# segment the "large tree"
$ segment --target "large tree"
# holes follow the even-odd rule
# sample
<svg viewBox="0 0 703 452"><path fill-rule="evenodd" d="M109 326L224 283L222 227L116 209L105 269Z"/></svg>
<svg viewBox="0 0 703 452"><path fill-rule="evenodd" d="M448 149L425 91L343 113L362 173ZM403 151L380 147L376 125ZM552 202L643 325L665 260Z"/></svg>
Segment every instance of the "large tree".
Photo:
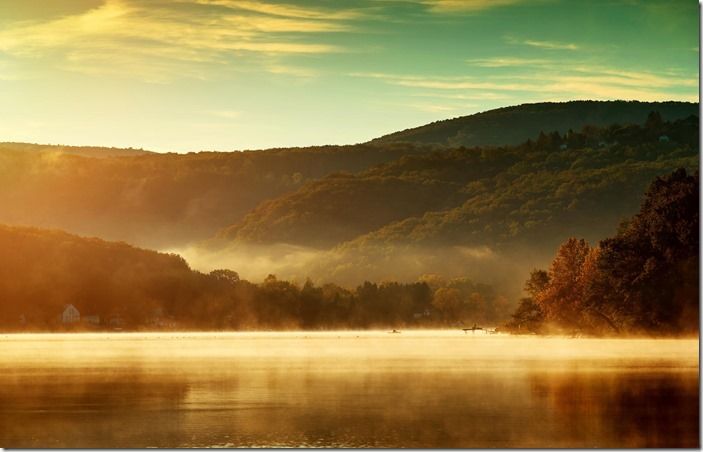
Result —
<svg viewBox="0 0 703 452"><path fill-rule="evenodd" d="M669 176L656 179L650 187L640 211L630 222L624 225L616 237L601 242L600 272L606 280L607 290L604 294L604 300L619 316L619 320L631 329L673 332L698 330L699 256L699 174L688 175L684 169L679 169Z"/></svg>
<svg viewBox="0 0 703 452"><path fill-rule="evenodd" d="M533 271L524 289L530 296L522 300L508 328L521 330L527 320L531 321L530 331L543 329L539 322L541 313L550 325L565 330L595 333L626 333L683 334L698 331L699 259L699 175L687 175L686 170L680 169L669 176L655 179L647 192L639 213L628 222L624 223L615 237L601 241L600 246L592 248L583 240L571 238L561 245L548 272Z"/></svg>

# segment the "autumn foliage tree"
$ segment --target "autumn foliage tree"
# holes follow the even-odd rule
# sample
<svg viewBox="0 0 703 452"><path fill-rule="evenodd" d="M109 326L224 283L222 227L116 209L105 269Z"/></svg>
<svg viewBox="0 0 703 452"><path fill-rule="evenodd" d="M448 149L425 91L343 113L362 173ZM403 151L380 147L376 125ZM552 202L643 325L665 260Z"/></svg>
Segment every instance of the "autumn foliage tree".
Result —
<svg viewBox="0 0 703 452"><path fill-rule="evenodd" d="M525 286L530 297L522 301L507 328L516 331L531 316L533 322L540 312L547 324L563 331L594 333L682 334L698 332L699 260L699 175L688 175L683 168L666 177L658 178L650 185L639 213L628 222L624 223L615 237L603 240L598 247L591 247L582 239L570 238L561 245L548 272L534 271ZM544 329L533 326L531 330Z"/></svg>
<svg viewBox="0 0 703 452"><path fill-rule="evenodd" d="M581 317L582 288L584 284L583 277L583 266L591 247L582 239L571 238L561 245L549 270L549 281L544 290L537 294L535 300L545 314L546 320L555 322L566 327L575 327L580 323Z"/></svg>

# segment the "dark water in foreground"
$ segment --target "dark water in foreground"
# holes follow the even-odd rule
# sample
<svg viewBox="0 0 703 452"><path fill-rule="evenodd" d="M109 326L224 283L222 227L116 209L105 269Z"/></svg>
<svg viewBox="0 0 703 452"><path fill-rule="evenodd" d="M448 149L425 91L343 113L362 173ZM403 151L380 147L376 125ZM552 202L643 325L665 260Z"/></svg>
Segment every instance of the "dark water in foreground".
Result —
<svg viewBox="0 0 703 452"><path fill-rule="evenodd" d="M206 447L211 446L442 447L699 447L698 390L698 340L612 340L511 337L444 331L390 333L382 332L307 333L0 335L0 447Z"/></svg>

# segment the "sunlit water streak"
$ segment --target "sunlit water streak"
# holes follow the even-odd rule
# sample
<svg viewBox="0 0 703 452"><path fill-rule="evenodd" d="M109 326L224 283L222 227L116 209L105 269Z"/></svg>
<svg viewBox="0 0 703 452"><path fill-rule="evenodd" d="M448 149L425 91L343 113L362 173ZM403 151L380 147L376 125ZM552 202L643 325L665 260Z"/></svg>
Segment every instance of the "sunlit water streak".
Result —
<svg viewBox="0 0 703 452"><path fill-rule="evenodd" d="M423 330L392 334L382 331L215 333L26 334L0 335L0 445L7 447L207 447L261 446L352 447L593 447L698 446L698 340L584 339L549 337L518 337L468 332Z"/></svg>

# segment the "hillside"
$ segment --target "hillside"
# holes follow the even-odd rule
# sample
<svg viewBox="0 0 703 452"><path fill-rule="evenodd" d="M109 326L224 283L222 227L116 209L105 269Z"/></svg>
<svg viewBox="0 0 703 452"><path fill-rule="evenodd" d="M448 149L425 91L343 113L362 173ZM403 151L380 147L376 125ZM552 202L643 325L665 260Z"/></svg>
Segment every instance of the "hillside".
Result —
<svg viewBox="0 0 703 452"><path fill-rule="evenodd" d="M436 149L436 144L392 143L386 137L367 144L235 152L204 152L185 154L161 154L132 149L36 145L17 143L0 143L1 223L63 229L73 233L96 236L161 249L185 246L212 237L222 230L227 239L238 237L252 243L290 242L322 247L330 247L406 219L420 217L430 211L445 211L456 207L467 200L464 186L487 171L504 171L504 167L480 163L481 158L457 157L452 150L446 162L439 158L412 160ZM591 102L572 102L563 104L539 104L511 107L427 126L439 142L450 142L457 132L448 125L463 123L478 124L473 132L524 141L528 138L536 138L539 130L560 129L567 117L579 124L645 117L649 108L660 108L665 119L696 109L694 104L677 103ZM495 153L502 156L503 150L460 150L467 155ZM507 157L514 163L523 157L518 154Z"/></svg>
<svg viewBox="0 0 703 452"><path fill-rule="evenodd" d="M76 236L61 231L0 225L0 331L72 331L185 329L189 330L252 329L270 328L285 329L354 328L414 326L442 326L458 320L498 322L507 318L512 308L506 297L491 286L462 278L450 280L436 278L408 283L386 282L379 284L367 282L351 290L334 284L316 286L310 281L300 284L269 276L260 284L249 283L233 271L220 269L206 274L192 270L180 256L137 248L126 244ZM447 291L473 301L461 307L448 305L444 300ZM67 319L61 315L69 304L77 309L77 314Z"/></svg>
<svg viewBox="0 0 703 452"><path fill-rule="evenodd" d="M0 225L0 325L4 328L17 328L26 323L40 329L55 327L65 304L73 304L85 315L96 315L106 318L113 314L129 319L147 315L167 298L176 303L188 293L185 282L196 284L197 277L180 257L139 249L123 243L107 242L99 239L78 237L61 231L13 227Z"/></svg>
<svg viewBox="0 0 703 452"><path fill-rule="evenodd" d="M62 229L73 233L96 236L156 248L177 246L211 237L220 229L239 221L248 212L262 202L294 191L309 181L340 171L354 172L410 154L423 152L422 147L403 145L375 146L369 145L320 147L238 152L207 152L184 154L141 153L137 151L52 147L3 143L0 147L0 179L3 188L0 192L0 223Z"/></svg>
<svg viewBox="0 0 703 452"><path fill-rule="evenodd" d="M553 238L571 232L595 239L609 233L619 220L633 212L645 187L655 177L681 167L694 168L697 164L698 119L693 117L675 122L624 127L592 128L565 137L555 134L541 136L535 141L518 146L489 149L463 148L405 157L369 169L355 175L331 176L304 185L294 193L263 203L237 224L221 233L222 237L248 243L285 243L308 246L327 247L354 239L353 246L375 243L399 244L489 246L493 248L526 243L536 245L546 241L553 248Z"/></svg>
<svg viewBox="0 0 703 452"><path fill-rule="evenodd" d="M591 101L573 101L560 103L540 103L519 105L496 109L468 116L445 120L383 136L371 141L380 144L405 142L441 145L449 147L466 146L491 146L516 145L536 136L541 132L557 131L562 134L570 130L580 130L584 125L603 126L614 124L642 124L651 111L658 111L664 120L675 120L698 114L698 104L681 102Z"/></svg>
<svg viewBox="0 0 703 452"><path fill-rule="evenodd" d="M251 212L238 224L223 231L218 237L227 240L235 239L251 243L285 243L326 248L399 220L420 215L430 210L452 207L459 199L457 192L460 187L456 183L428 178L424 179L372 174L364 172L358 175L344 174L331 176L311 182L295 192L264 202Z"/></svg>

